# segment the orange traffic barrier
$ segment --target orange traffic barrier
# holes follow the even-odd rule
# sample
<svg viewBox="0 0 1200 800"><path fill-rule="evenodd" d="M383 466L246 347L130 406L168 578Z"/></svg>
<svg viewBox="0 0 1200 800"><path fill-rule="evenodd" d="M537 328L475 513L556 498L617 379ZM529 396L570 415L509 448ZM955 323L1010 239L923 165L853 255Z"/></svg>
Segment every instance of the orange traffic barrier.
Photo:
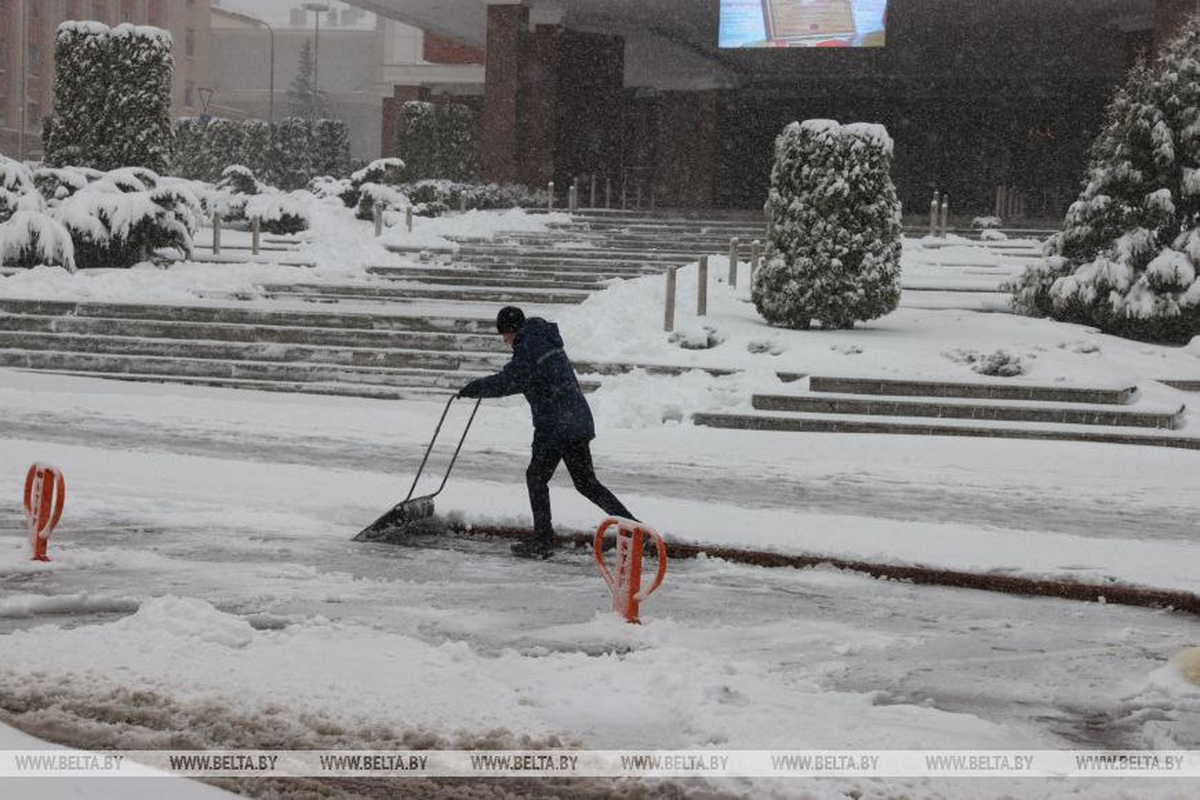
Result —
<svg viewBox="0 0 1200 800"><path fill-rule="evenodd" d="M609 517L601 523L594 540L594 554L602 576L613 594L613 609L622 615L630 623L639 624L639 604L661 585L667 569L666 548L662 538L656 531L640 522L617 517ZM658 559L658 569L653 582L644 592L641 588L643 550L647 536L655 542ZM616 563L615 572L608 569L602 552L606 529L614 525L618 527L616 538Z"/></svg>
<svg viewBox="0 0 1200 800"><path fill-rule="evenodd" d="M51 561L46 553L48 541L51 533L61 517L65 499L65 483L62 473L54 466L35 462L30 468L27 474L24 492L24 504L26 509L34 561Z"/></svg>

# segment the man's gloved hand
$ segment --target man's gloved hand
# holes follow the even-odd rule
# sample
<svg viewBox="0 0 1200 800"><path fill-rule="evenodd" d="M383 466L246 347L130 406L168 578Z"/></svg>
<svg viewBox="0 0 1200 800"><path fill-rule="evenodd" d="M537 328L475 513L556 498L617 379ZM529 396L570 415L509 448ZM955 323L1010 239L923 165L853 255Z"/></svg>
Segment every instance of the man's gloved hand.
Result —
<svg viewBox="0 0 1200 800"><path fill-rule="evenodd" d="M467 398L471 396L467 392L467 387L465 386L456 393L455 398Z"/></svg>

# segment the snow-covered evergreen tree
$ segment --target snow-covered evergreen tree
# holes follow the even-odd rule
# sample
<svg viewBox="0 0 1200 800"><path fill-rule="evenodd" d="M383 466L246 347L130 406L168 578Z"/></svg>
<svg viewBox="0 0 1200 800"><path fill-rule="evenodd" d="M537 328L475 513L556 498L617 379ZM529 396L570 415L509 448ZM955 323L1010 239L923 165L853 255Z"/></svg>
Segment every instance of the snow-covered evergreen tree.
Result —
<svg viewBox="0 0 1200 800"><path fill-rule="evenodd" d="M109 37L109 61L114 72L109 87L107 108L111 125L110 163L95 165L102 169L136 166L152 170L157 173L165 173L169 165L173 133L170 119L171 91L173 70L172 39L169 32L154 27L122 24L111 30Z"/></svg>
<svg viewBox="0 0 1200 800"><path fill-rule="evenodd" d="M1063 230L1047 243L1047 258L1030 267L1012 285L1014 307L1021 312L1092 325L1111 333L1136 338L1183 342L1200 333L1200 282L1196 279L1200 256L1200 21L1193 18L1152 64L1140 64L1132 69L1107 108L1105 126L1093 144L1082 192L1066 213Z"/></svg>
<svg viewBox="0 0 1200 800"><path fill-rule="evenodd" d="M63 22L57 30L55 46L55 78L53 88L53 111L43 127L44 162L51 166L95 166L110 163L110 133L112 120L107 105L109 98L109 86L113 78L109 49L109 27L98 22Z"/></svg>
<svg viewBox="0 0 1200 800"><path fill-rule="evenodd" d="M239 122L222 118L216 118L209 121L205 127L200 165L202 169L200 179L209 182L215 182L219 180L225 168L239 159L243 152L244 146L243 125Z"/></svg>
<svg viewBox="0 0 1200 800"><path fill-rule="evenodd" d="M174 134L172 143L171 174L180 177L195 180L203 180L211 172L207 165L208 155L204 148L206 122L196 117L184 117L176 120L174 124Z"/></svg>
<svg viewBox="0 0 1200 800"><path fill-rule="evenodd" d="M313 176L346 177L350 171L350 143L348 127L343 121L331 119L318 119L313 127L312 154Z"/></svg>
<svg viewBox="0 0 1200 800"><path fill-rule="evenodd" d="M330 116L328 99L324 91L317 86L315 64L310 41L305 41L300 54L298 71L287 93L291 116L302 118L311 122Z"/></svg>
<svg viewBox="0 0 1200 800"><path fill-rule="evenodd" d="M276 157L274 152L271 125L263 120L249 119L242 122L242 148L240 162L267 183L273 183L272 176Z"/></svg>
<svg viewBox="0 0 1200 800"><path fill-rule="evenodd" d="M313 173L311 154L312 150L312 126L308 119L297 117L289 117L275 124L274 140L278 155L277 171L272 177L272 183L278 187L287 190L302 188L307 184Z"/></svg>
<svg viewBox="0 0 1200 800"><path fill-rule="evenodd" d="M476 133L475 115L469 107L458 103L445 103L438 110L436 116L436 167L437 177L453 181L471 181L477 178L481 170L481 160Z"/></svg>
<svg viewBox="0 0 1200 800"><path fill-rule="evenodd" d="M438 134L438 120L434 105L426 101L409 101L402 104L398 111L395 140L395 150L403 160L406 166L406 176L408 180L443 177L437 174L439 153Z"/></svg>
<svg viewBox="0 0 1200 800"><path fill-rule="evenodd" d="M850 328L857 321L877 318L895 309L899 302L900 206L890 175L892 142L883 126L866 124L841 125L831 120L810 120L789 125L776 140L775 160L766 208L772 227L763 264L755 276L751 295L758 311L771 324L804 329L815 319L826 329Z"/></svg>

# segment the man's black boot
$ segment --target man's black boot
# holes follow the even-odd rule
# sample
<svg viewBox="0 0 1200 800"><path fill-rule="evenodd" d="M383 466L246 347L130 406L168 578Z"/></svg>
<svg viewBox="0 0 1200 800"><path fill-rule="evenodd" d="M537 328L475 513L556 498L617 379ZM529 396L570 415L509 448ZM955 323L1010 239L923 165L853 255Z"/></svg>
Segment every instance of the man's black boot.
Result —
<svg viewBox="0 0 1200 800"><path fill-rule="evenodd" d="M552 556L557 548L553 538L536 537L536 538L515 543L511 546L512 554L520 558L537 559L546 559Z"/></svg>

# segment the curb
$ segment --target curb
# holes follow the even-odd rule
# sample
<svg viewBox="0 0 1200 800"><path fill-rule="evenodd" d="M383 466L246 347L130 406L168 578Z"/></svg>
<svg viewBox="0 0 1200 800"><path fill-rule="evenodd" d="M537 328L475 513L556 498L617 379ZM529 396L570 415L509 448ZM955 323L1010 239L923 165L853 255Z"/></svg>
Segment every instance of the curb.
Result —
<svg viewBox="0 0 1200 800"><path fill-rule="evenodd" d="M1105 584L978 573L928 567L895 565L808 554L791 555L738 548L666 542L667 556L680 559L692 559L703 555L736 563L771 568L807 568L829 566L842 570L867 574L873 577L919 584L973 589L1028 596L1053 597L1069 600L1165 609L1200 615L1200 594L1117 584ZM533 536L529 529L455 524L450 525L451 530L461 535L516 539ZM560 543L571 543L578 547L591 547L595 534L573 532L557 537Z"/></svg>

